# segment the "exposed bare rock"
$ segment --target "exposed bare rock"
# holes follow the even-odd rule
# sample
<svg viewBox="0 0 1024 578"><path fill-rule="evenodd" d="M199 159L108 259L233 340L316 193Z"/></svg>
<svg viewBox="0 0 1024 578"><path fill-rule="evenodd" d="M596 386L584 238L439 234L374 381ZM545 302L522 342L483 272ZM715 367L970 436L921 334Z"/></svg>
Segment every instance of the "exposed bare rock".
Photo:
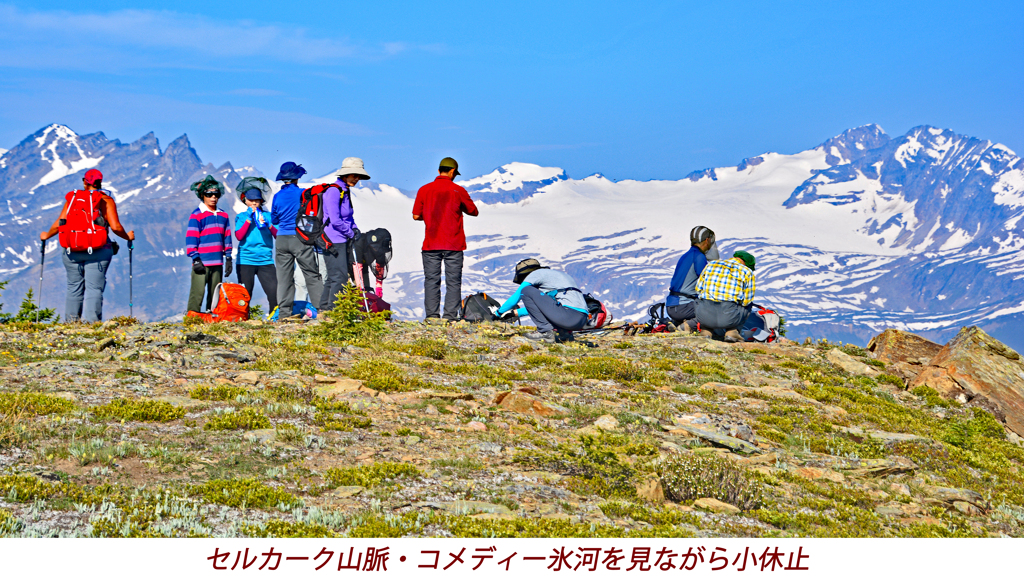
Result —
<svg viewBox="0 0 1024 578"><path fill-rule="evenodd" d="M930 361L942 349L941 345L914 334L894 329L888 329L871 339L866 348L875 354L875 358L887 364L901 362L919 366L928 365Z"/></svg>
<svg viewBox="0 0 1024 578"><path fill-rule="evenodd" d="M524 392L511 392L503 395L499 394L500 399L497 399L498 406L508 411L542 417L562 417L569 414L568 409L559 405L544 401L539 398Z"/></svg>
<svg viewBox="0 0 1024 578"><path fill-rule="evenodd" d="M735 506L718 500L714 498L701 498L696 500L693 504L695 508L715 513L724 514L738 514L742 511Z"/></svg>
<svg viewBox="0 0 1024 578"><path fill-rule="evenodd" d="M978 327L969 327L961 330L955 338L945 345L913 383L913 386L928 385L948 398L959 398L963 401L975 401L983 406L990 404L997 409L996 415L1005 421L1008 428L1019 435L1024 435L1024 367L1019 354L990 336ZM984 400L976 400L980 395Z"/></svg>

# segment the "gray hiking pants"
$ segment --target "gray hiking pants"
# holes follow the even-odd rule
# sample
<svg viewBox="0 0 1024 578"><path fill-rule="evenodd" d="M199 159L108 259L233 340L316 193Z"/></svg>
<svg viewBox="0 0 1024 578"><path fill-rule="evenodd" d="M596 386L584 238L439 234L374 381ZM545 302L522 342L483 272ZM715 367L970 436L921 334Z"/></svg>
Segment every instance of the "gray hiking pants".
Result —
<svg viewBox="0 0 1024 578"><path fill-rule="evenodd" d="M694 319L696 315L694 301L687 302L687 303L666 307L666 312L673 322L677 324L687 320Z"/></svg>
<svg viewBox="0 0 1024 578"><path fill-rule="evenodd" d="M521 300L538 330L542 332L548 332L556 328L568 331L574 331L582 329L588 318L587 314L561 305L553 298L545 294L533 286L526 286L521 293Z"/></svg>
<svg viewBox="0 0 1024 578"><path fill-rule="evenodd" d="M750 313L750 306L745 307L735 302L722 302L700 299L695 301L696 319L700 324L701 329L708 329L718 336L722 336L728 331L734 329L740 329L746 321Z"/></svg>
<svg viewBox="0 0 1024 578"><path fill-rule="evenodd" d="M75 321L96 322L102 320L102 310L103 292L105 288L105 274L109 267L113 254L113 249L109 245L90 253L82 251L71 252L63 251L61 257L67 273L67 286L64 321Z"/></svg>
<svg viewBox="0 0 1024 578"><path fill-rule="evenodd" d="M457 251L436 250L434 251L422 251L422 258L424 274L424 318L438 317L441 299L441 266L444 262L444 273L446 286L443 318L455 321L458 317L458 311L461 301L461 286L463 262L463 251Z"/></svg>
<svg viewBox="0 0 1024 578"><path fill-rule="evenodd" d="M337 254L324 253L322 256L326 264L327 276L320 303L316 304L320 311L328 311L334 309L337 296L349 281L349 271L347 243L339 243L334 245Z"/></svg>
<svg viewBox="0 0 1024 578"><path fill-rule="evenodd" d="M315 308L320 305L323 289L323 284L320 273L316 254L312 246L303 244L296 235L283 235L277 237L275 258L278 284L277 292L279 312L279 318L290 317L295 296L295 287L293 270L296 262L305 279L308 293L308 300Z"/></svg>

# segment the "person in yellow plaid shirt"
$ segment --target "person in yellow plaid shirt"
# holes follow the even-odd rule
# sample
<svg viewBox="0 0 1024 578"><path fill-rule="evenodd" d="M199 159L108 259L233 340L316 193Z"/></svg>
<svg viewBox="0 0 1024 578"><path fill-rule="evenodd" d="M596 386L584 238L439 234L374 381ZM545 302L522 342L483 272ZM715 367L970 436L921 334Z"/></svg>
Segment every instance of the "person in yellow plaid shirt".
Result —
<svg viewBox="0 0 1024 578"><path fill-rule="evenodd" d="M708 337L716 334L723 337L726 342L738 342L743 340L739 330L748 318L756 287L756 280L754 275L755 257L746 251L736 251L731 259L715 261L708 264L701 274L697 282L696 319L699 325L701 335Z"/></svg>

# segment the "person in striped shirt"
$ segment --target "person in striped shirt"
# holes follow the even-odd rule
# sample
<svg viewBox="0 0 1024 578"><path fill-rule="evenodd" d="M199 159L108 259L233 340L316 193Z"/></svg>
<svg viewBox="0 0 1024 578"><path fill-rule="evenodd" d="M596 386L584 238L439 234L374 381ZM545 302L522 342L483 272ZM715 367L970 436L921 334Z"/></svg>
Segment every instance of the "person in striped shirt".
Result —
<svg viewBox="0 0 1024 578"><path fill-rule="evenodd" d="M727 342L744 341L739 331L749 317L756 286L756 280L754 275L755 257L746 251L736 251L732 258L709 263L704 269L697 281L696 288L698 297L695 308L696 318L700 328L700 334L705 337L720 336Z"/></svg>
<svg viewBox="0 0 1024 578"><path fill-rule="evenodd" d="M206 294L206 310L211 309L214 292L223 279L231 275L232 269L231 253L232 249L231 236L232 230L228 213L217 208L218 202L224 192L223 186L212 176L208 175L201 181L192 184L191 189L201 201L199 207L192 212L189 219L186 237L186 255L193 261L190 291L188 301L188 311L202 312L204 291Z"/></svg>

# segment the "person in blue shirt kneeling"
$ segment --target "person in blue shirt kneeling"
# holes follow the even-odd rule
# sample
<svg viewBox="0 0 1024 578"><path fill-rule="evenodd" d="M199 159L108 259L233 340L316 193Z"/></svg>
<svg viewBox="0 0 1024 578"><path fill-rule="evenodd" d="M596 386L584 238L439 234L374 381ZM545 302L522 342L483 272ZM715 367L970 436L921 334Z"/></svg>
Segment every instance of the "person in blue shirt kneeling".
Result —
<svg viewBox="0 0 1024 578"><path fill-rule="evenodd" d="M581 330L588 320L588 308L582 291L576 287L576 282L566 273L541 266L538 260L530 258L520 261L516 266L513 281L520 285L516 292L505 301L497 311L499 317L514 310L517 316L530 315L538 329L524 336L528 339L553 343L572 339L571 332ZM516 309L521 301L525 309Z"/></svg>

